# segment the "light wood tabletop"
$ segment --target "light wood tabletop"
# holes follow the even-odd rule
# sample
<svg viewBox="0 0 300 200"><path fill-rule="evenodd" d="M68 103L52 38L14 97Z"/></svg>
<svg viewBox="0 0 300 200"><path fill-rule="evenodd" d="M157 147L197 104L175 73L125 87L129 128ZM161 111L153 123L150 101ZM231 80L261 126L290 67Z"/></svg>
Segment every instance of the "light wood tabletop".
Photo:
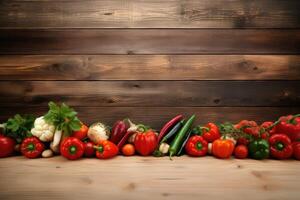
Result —
<svg viewBox="0 0 300 200"><path fill-rule="evenodd" d="M53 158L32 160L21 157L15 157L0 159L0 199L28 200L43 199L113 199L149 199L153 200L162 199L241 199L299 199L300 191L300 162L293 160L282 161L272 160L257 161L253 160L240 160L236 159L220 160L212 157L192 158L185 156L175 158L172 162L166 157L161 158L147 157L127 157L119 156L111 160L83 159L75 161L70 161L58 156Z"/></svg>

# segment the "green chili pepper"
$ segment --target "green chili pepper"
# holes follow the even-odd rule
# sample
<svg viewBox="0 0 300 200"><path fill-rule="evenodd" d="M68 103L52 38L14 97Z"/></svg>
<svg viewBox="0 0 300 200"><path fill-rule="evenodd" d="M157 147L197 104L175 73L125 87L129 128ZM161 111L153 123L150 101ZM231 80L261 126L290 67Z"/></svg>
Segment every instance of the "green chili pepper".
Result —
<svg viewBox="0 0 300 200"><path fill-rule="evenodd" d="M192 132L192 130L189 130L184 139L184 141L181 146L177 154L177 156L181 156L182 155L184 150L184 146L185 146Z"/></svg>
<svg viewBox="0 0 300 200"><path fill-rule="evenodd" d="M267 141L263 139L257 139L259 140L255 140L250 143L248 149L249 147L249 153L250 157L254 158L255 159L263 159L268 158L269 154L269 145L268 141Z"/></svg>
<svg viewBox="0 0 300 200"><path fill-rule="evenodd" d="M177 155L178 151L182 144L184 139L187 132L190 128L195 118L195 115L192 115L186 122L182 128L181 128L179 132L176 136L171 145L169 150L169 154L170 160L173 155Z"/></svg>

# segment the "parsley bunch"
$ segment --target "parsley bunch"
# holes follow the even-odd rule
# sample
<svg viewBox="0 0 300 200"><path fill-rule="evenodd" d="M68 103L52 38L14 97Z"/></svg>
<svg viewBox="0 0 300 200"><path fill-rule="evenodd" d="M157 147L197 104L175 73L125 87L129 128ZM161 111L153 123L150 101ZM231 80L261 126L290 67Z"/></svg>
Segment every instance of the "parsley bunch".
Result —
<svg viewBox="0 0 300 200"><path fill-rule="evenodd" d="M17 114L13 117L8 119L6 123L4 123L2 127L4 128L4 135L11 137L15 139L17 143L21 143L24 138L32 136L32 135L30 132L34 124L35 117L31 115L26 115L22 116L19 114Z"/></svg>
<svg viewBox="0 0 300 200"><path fill-rule="evenodd" d="M57 130L61 130L64 134L69 135L74 131L78 131L81 127L81 123L77 116L77 112L73 109L63 103L59 106L53 102L49 102L49 109L48 113L44 116L45 121L55 126Z"/></svg>

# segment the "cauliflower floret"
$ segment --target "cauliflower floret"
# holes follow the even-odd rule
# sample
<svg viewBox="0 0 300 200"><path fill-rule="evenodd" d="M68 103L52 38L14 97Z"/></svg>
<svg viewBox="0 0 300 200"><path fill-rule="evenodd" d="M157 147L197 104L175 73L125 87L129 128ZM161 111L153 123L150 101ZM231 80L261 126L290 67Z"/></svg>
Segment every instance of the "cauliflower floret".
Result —
<svg viewBox="0 0 300 200"><path fill-rule="evenodd" d="M97 144L101 140L108 140L110 133L107 127L103 124L99 122L97 123L95 123L90 126L88 131L87 135L91 141L92 141Z"/></svg>
<svg viewBox="0 0 300 200"><path fill-rule="evenodd" d="M46 122L44 119L43 115L42 117L37 118L34 123L34 128L31 129L32 136L33 135L37 137L42 141L44 142L48 142L53 140L55 130L55 126Z"/></svg>

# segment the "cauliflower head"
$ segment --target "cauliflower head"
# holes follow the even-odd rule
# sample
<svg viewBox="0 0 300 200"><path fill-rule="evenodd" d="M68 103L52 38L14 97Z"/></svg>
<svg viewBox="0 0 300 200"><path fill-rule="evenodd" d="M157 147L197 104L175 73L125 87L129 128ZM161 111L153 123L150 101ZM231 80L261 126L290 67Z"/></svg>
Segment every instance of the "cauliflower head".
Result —
<svg viewBox="0 0 300 200"><path fill-rule="evenodd" d="M108 128L103 124L99 122L92 124L89 128L87 135L90 140L97 144L102 140L108 140L109 136L110 136L110 132Z"/></svg>
<svg viewBox="0 0 300 200"><path fill-rule="evenodd" d="M41 141L46 142L52 141L54 136L55 130L55 126L46 122L44 119L43 115L42 117L37 118L34 123L34 127L31 130L32 135L33 135L39 138Z"/></svg>

